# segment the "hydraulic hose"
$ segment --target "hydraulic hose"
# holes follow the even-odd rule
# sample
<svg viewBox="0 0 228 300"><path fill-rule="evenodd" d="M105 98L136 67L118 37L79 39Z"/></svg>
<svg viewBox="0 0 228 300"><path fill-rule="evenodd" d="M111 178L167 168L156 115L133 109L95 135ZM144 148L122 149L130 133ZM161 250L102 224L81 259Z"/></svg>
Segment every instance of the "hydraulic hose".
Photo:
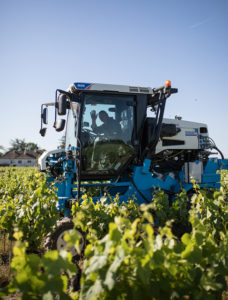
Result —
<svg viewBox="0 0 228 300"><path fill-rule="evenodd" d="M220 154L222 159L224 159L224 156L220 149L219 149L215 146L212 148L219 152L219 154Z"/></svg>

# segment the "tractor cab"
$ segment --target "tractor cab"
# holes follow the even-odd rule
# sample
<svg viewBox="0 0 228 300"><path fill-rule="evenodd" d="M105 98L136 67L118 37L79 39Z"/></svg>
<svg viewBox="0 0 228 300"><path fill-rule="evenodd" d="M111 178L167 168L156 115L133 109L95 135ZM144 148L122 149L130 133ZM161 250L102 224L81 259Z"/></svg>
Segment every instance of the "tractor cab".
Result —
<svg viewBox="0 0 228 300"><path fill-rule="evenodd" d="M177 92L177 89L171 89L171 84L168 80L165 86L156 89L128 86L102 84L80 83L75 83L69 87L67 91L59 90L56 91L55 111L55 121L54 126L57 132L66 129L65 140L65 151L71 151L76 162L77 174L80 170L80 179L91 179L98 180L114 178L122 174L132 161L137 164L142 160L142 154L146 157L147 147L151 148L158 141L164 111L166 98L172 93ZM151 131L150 145L146 145L142 140L148 106L154 111L153 125ZM46 108L44 103L41 110L41 129L40 133L44 135L46 129L42 127L46 120Z"/></svg>
<svg viewBox="0 0 228 300"><path fill-rule="evenodd" d="M125 166L134 153L134 144L135 112L134 107L135 101L133 95L122 95L107 93L85 92L78 95L77 102L71 102L68 111L66 129L66 150L73 147L75 149L80 148L80 168L82 177L98 178L111 177L118 175Z"/></svg>

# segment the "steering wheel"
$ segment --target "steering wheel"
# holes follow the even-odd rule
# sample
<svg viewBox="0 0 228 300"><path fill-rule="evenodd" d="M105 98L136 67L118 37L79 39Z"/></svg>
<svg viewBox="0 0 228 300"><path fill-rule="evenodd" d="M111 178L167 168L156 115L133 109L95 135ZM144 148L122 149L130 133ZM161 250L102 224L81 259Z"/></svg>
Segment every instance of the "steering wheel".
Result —
<svg viewBox="0 0 228 300"><path fill-rule="evenodd" d="M96 138L97 135L93 132L94 131L88 128L83 128L81 132L81 139L83 144L87 143L85 142L92 143L93 143L95 138Z"/></svg>

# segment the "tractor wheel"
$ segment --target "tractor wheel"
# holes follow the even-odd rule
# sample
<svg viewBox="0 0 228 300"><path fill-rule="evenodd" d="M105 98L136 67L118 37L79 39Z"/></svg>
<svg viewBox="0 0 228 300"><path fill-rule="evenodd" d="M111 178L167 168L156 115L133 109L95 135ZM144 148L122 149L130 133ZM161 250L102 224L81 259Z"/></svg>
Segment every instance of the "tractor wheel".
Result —
<svg viewBox="0 0 228 300"><path fill-rule="evenodd" d="M46 237L44 243L44 248L47 250L57 250L59 251L65 249L67 243L65 242L64 237L65 232L69 232L73 229L74 225L71 219L69 218L64 218L57 222L57 223L56 227L55 227L53 232ZM78 257L80 256L75 247L71 246L73 247L68 247L67 250L71 253L73 258ZM85 240L83 235L79 230L75 229L76 230L80 233L81 237L79 246L81 251L81 253L84 249L85 244Z"/></svg>
<svg viewBox="0 0 228 300"><path fill-rule="evenodd" d="M81 254L79 254L74 246L66 248L66 243L64 239L64 233L69 232L74 228L74 224L70 218L64 218L57 222L57 223L56 227L55 227L53 232L47 236L44 242L44 248L47 250L57 250L59 251L65 249L71 253L72 257L72 262L77 265L78 271L76 275L69 278L69 283L70 283L69 287L71 287L73 291L78 291L80 288L80 281L82 270L83 253L85 246L85 238L83 234L78 229L74 229L76 230L80 233L81 237L79 245L80 250Z"/></svg>

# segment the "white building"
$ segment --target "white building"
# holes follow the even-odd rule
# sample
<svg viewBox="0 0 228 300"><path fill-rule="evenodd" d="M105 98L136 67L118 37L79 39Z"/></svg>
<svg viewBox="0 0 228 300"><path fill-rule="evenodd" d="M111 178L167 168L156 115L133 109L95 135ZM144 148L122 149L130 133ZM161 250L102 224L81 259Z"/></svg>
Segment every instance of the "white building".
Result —
<svg viewBox="0 0 228 300"><path fill-rule="evenodd" d="M30 151L21 151L13 150L6 153L6 154L0 157L0 166L15 166L19 167L32 166L36 166L36 161L38 157L39 156L40 156L42 152L40 151L28 150Z"/></svg>

